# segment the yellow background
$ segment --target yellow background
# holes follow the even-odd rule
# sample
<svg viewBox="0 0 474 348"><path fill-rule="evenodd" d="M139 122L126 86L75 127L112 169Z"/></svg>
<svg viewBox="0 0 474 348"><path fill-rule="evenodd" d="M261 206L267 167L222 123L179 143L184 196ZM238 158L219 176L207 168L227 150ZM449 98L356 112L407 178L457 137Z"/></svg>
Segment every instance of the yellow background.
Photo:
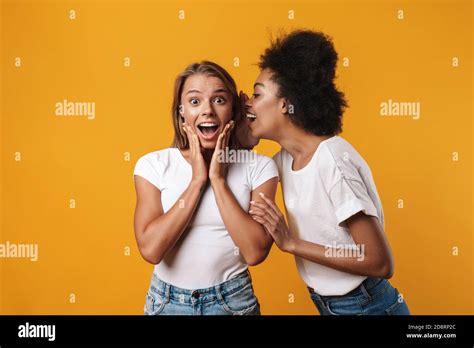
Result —
<svg viewBox="0 0 474 348"><path fill-rule="evenodd" d="M0 243L39 243L39 260L0 258L0 314L141 314L153 266L141 259L133 235L133 215L135 200L132 172L137 158L146 153L168 147L173 137L170 109L174 77L189 63L207 58L221 64L234 76L240 88L249 93L258 72L257 64L260 53L268 46L270 34L282 29L303 28L319 29L332 36L340 58L337 84L345 93L350 105L345 114L343 137L349 140L371 165L385 211L386 229L395 257L395 275L391 282L401 291L413 314L473 314L472 199L472 26L473 4L468 1L161 1L6 1L1 4L2 62L1 162L2 198ZM296 269L293 258L274 247L265 263L250 269L263 314L313 314L317 312ZM421 102L421 119L380 116L380 103L388 100ZM96 118L55 116L55 103L63 100L96 102ZM280 149L277 144L264 141L256 149L261 154L272 155ZM452 67L452 57L459 57L459 67ZM130 57L131 67L124 67L124 57ZM342 58L349 57L349 67L342 66ZM179 10L185 10L185 20L178 19ZM21 67L15 67L15 57L21 57ZM70 199L76 199L76 208L70 208ZM404 208L398 208L398 199L404 199ZM404 19L397 18L399 9L404 11ZM70 10L74 10L77 18L70 20ZM459 247L459 256L453 255L453 247ZM458 152L459 160L453 162L453 152ZM239 57L240 66L234 66L234 57ZM21 153L21 161L15 161L16 152ZM294 11L294 19L287 18L290 10ZM277 203L283 207L279 190ZM125 247L130 247L130 256L125 255Z"/></svg>

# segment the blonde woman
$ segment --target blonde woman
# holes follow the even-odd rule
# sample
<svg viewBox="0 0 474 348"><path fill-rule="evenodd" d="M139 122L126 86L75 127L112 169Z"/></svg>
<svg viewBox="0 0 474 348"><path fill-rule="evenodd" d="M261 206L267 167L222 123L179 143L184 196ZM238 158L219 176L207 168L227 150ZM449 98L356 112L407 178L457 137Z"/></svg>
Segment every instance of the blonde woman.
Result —
<svg viewBox="0 0 474 348"><path fill-rule="evenodd" d="M264 156L249 153L246 161L223 163L219 151L229 146L231 150L247 151L241 149L234 138L233 125L241 119L241 105L234 80L223 68L212 62L205 61L189 65L176 79L172 112L175 135L173 147L146 154L137 161L134 172L137 200L134 223L136 240L141 254L145 260L155 265L149 289L146 296L145 315L260 315L260 305L254 293L248 266L260 264L266 257L272 245L272 240L263 227L247 213L251 201L261 201L260 193L274 200L278 177L278 170L272 159Z"/></svg>

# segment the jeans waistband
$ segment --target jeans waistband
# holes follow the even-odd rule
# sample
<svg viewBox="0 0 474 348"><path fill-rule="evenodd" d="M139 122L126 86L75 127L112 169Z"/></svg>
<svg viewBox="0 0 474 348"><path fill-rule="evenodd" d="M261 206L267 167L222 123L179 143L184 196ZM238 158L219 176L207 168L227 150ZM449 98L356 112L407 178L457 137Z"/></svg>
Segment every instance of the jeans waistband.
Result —
<svg viewBox="0 0 474 348"><path fill-rule="evenodd" d="M211 302L222 297L238 291L252 284L250 272L246 270L236 276L224 282L211 287L200 289L186 289L178 287L163 281L153 274L150 289L151 291L155 292L168 299L173 299L182 303L192 304L198 301L203 303L206 302Z"/></svg>
<svg viewBox="0 0 474 348"><path fill-rule="evenodd" d="M310 293L320 298L325 300L336 299L341 299L345 297L351 297L359 294L370 295L371 290L377 286L377 285L382 282L387 280L383 278L378 278L368 277L357 287L346 294L337 296L326 296L320 295L315 292L313 288L307 287Z"/></svg>

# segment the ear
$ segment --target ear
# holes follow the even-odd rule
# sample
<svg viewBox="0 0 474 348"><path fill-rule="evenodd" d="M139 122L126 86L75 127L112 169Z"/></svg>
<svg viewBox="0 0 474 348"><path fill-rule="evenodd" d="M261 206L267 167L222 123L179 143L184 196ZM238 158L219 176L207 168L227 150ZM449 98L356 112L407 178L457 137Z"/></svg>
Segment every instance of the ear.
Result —
<svg viewBox="0 0 474 348"><path fill-rule="evenodd" d="M184 120L184 112L183 108L184 108L182 104L180 104L178 110L180 115Z"/></svg>
<svg viewBox="0 0 474 348"><path fill-rule="evenodd" d="M279 105L279 109L280 109L282 114L287 114L291 112L292 112L293 108L294 107L290 104L288 99L284 98L280 98Z"/></svg>

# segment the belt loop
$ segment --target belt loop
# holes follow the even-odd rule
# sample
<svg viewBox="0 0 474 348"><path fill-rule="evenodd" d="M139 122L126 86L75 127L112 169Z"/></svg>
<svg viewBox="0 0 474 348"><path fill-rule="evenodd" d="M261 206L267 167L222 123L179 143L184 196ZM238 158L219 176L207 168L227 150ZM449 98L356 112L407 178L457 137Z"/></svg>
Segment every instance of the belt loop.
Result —
<svg viewBox="0 0 474 348"><path fill-rule="evenodd" d="M321 304L323 309L326 310L327 310L328 307L327 302L328 301L325 297L320 295L315 292L312 294L314 294L317 300L319 300L320 304Z"/></svg>
<svg viewBox="0 0 474 348"><path fill-rule="evenodd" d="M223 304L224 302L223 296L222 296L220 288L220 284L215 285L214 287L216 294L217 299L219 304Z"/></svg>
<svg viewBox="0 0 474 348"><path fill-rule="evenodd" d="M165 300L167 304L170 300L170 286L171 288L170 284L166 283L165 288Z"/></svg>
<svg viewBox="0 0 474 348"><path fill-rule="evenodd" d="M371 298L371 296L368 291L364 284L365 283L365 279L364 282L361 283L360 286L359 285L361 291L366 298L370 300Z"/></svg>
<svg viewBox="0 0 474 348"><path fill-rule="evenodd" d="M247 273L250 281L252 284L252 279L250 271L249 271L247 267Z"/></svg>

